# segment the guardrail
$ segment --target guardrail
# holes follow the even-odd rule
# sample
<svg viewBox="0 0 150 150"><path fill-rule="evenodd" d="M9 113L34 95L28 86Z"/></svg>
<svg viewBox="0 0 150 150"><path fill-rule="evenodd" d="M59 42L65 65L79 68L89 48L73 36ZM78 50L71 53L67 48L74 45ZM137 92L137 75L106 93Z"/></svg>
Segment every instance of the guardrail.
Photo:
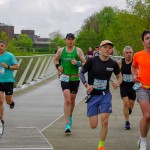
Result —
<svg viewBox="0 0 150 150"><path fill-rule="evenodd" d="M20 66L19 70L16 70L15 69L14 74L16 81L15 85L14 92L17 92L36 84L42 82L42 81L52 77L58 73L58 72L53 62L54 54L48 54L46 55L27 56L20 56L16 57ZM111 56L111 58L117 61L124 57L118 56Z"/></svg>
<svg viewBox="0 0 150 150"><path fill-rule="evenodd" d="M15 70L14 73L14 74L16 81L15 85L14 92L17 92L22 90L28 87L36 84L42 82L42 81L52 77L52 76L56 75L58 71L56 69L53 62L54 54L49 54L47 55L26 56L20 56L16 57L20 66L19 70Z"/></svg>

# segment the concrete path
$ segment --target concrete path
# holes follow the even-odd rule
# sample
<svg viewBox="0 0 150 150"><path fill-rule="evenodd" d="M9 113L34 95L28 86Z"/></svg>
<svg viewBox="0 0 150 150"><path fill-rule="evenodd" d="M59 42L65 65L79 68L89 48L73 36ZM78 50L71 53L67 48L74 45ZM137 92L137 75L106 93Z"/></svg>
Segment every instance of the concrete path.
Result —
<svg viewBox="0 0 150 150"><path fill-rule="evenodd" d="M9 109L8 105L5 105L5 111L4 115L5 125L5 130L4 135L2 139L0 139L0 150L65 150L96 150L99 138L99 134L100 124L98 128L93 131L89 126L88 119L86 116L86 105L84 102L85 93L85 89L81 84L77 98L77 104L73 116L73 124L72 131L71 135L67 136L64 133L64 125L65 125L63 113L63 96L58 79L54 79L45 81L41 84L35 86L18 93L14 94L14 100L16 104L15 109L11 110ZM122 100L120 100L119 90L115 90L111 89L113 96L113 112L110 117L109 124L109 130L106 142L106 150L138 150L137 145L139 125L139 121L141 117L141 111L136 101L136 103L132 114L130 118L131 126L131 130L127 131L123 129L124 125L124 120L122 110ZM148 150L150 149L150 133L148 136Z"/></svg>
<svg viewBox="0 0 150 150"><path fill-rule="evenodd" d="M52 80L48 80L35 86L18 93L14 94L15 107L12 111L6 103L5 106L4 118L5 122L5 131L3 136L0 140L0 150L8 149L9 150L13 149L14 150L18 149L23 150L23 149L46 150L53 149L53 147L49 142L43 135L40 130L42 130L61 116L63 115L63 96L58 78L53 78ZM81 99L83 99L85 91L80 90L80 91L77 97L77 102L81 101Z"/></svg>
<svg viewBox="0 0 150 150"><path fill-rule="evenodd" d="M44 135L53 146L55 150L97 150L97 144L98 146L100 125L95 129L91 129L89 126L88 119L86 116L86 105L83 100L76 106L75 111L73 117L73 123L72 132L69 136L64 134L64 116L63 116L58 120L52 124L48 127L42 132ZM115 90L111 89L113 97L113 112L110 117L109 122L109 129L107 137L105 146L106 150L138 150L137 142L139 137L139 121L141 117L141 112L138 104L136 101L135 106L132 115L130 116L131 130L124 130L124 120L122 110L122 100L120 99L119 90ZM148 136L148 150L150 149L150 133Z"/></svg>

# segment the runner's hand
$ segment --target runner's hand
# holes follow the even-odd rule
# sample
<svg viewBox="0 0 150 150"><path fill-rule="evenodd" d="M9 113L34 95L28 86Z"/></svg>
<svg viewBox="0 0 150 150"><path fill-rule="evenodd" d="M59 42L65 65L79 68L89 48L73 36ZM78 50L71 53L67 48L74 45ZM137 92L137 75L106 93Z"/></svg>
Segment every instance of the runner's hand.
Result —
<svg viewBox="0 0 150 150"><path fill-rule="evenodd" d="M139 82L138 78L139 77L135 75L134 77L133 75L133 81L135 82Z"/></svg>
<svg viewBox="0 0 150 150"><path fill-rule="evenodd" d="M86 88L87 89L87 93L91 93L93 90L93 86L92 86L88 84Z"/></svg>
<svg viewBox="0 0 150 150"><path fill-rule="evenodd" d="M71 61L71 62L73 65L77 65L77 61L74 57Z"/></svg>
<svg viewBox="0 0 150 150"><path fill-rule="evenodd" d="M63 72L63 68L64 67L60 66L59 65L58 70L61 74Z"/></svg>
<svg viewBox="0 0 150 150"><path fill-rule="evenodd" d="M0 64L5 68L8 68L8 65L7 64L3 62L3 63Z"/></svg>
<svg viewBox="0 0 150 150"><path fill-rule="evenodd" d="M115 82L113 82L111 83L114 89L117 89L119 86L119 84Z"/></svg>

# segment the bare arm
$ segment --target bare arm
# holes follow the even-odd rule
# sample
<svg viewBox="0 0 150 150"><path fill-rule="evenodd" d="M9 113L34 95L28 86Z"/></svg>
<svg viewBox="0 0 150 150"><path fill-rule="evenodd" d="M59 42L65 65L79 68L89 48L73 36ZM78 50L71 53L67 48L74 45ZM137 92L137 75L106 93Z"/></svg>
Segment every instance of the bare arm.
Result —
<svg viewBox="0 0 150 150"><path fill-rule="evenodd" d="M53 62L54 62L54 64L58 70L62 73L63 69L61 65L59 63L59 59L60 59L63 48L59 48L61 49L58 49L57 53L55 54Z"/></svg>
<svg viewBox="0 0 150 150"><path fill-rule="evenodd" d="M86 60L83 52L80 48L77 48L78 56L82 63L83 64L85 64Z"/></svg>
<svg viewBox="0 0 150 150"><path fill-rule="evenodd" d="M122 82L122 74L120 72L117 76L116 74L117 81L116 82L112 82L112 85L114 89L117 89L120 85Z"/></svg>
<svg viewBox="0 0 150 150"><path fill-rule="evenodd" d="M118 64L118 65L121 70L122 65L122 61L120 60L119 59Z"/></svg>
<svg viewBox="0 0 150 150"><path fill-rule="evenodd" d="M134 83L135 82L139 82L138 77L138 72L139 68L134 66L133 63L131 67L131 71L133 78Z"/></svg>
<svg viewBox="0 0 150 150"><path fill-rule="evenodd" d="M19 69L19 65L17 64L10 66L3 62L1 65L5 68L13 70L18 70Z"/></svg>

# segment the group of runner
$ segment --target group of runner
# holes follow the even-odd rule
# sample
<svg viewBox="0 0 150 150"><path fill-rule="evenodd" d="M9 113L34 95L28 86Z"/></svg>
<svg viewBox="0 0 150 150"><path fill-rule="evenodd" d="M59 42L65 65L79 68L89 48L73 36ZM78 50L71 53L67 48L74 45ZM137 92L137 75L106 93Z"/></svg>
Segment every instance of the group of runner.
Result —
<svg viewBox="0 0 150 150"><path fill-rule="evenodd" d="M89 95L87 101L87 114L91 128L97 128L99 118L101 123L100 135L100 139L98 145L98 150L104 150L105 140L107 135L108 127L108 121L109 117L112 112L112 97L109 86L112 73L114 73L116 77L116 81L110 83L114 89L120 88L120 94L123 101L123 112L125 120L125 124L124 128L128 130L130 129L129 115L131 114L134 106L135 99L137 98L139 104L142 112L142 118L140 122L140 135L139 144L140 150L147 150L147 135L149 130L150 124L150 68L149 70L150 62L150 30L142 32L142 43L144 47L144 50L137 52L133 56L133 50L131 46L126 46L123 51L124 58L117 62L110 57L110 55L113 51L113 47L114 45L111 41L107 40L102 41L96 51L96 55L92 57L86 61L83 51L79 48L75 46L75 35L71 33L67 33L65 41L66 41L66 46L58 49L55 55L54 59L54 63L60 74L59 80L61 81L61 86L64 96L64 113L66 125L65 126L65 133L70 133L73 122L73 118L72 117L75 105L75 101L80 83L80 79L85 87ZM3 106L4 100L3 98L5 93L5 98L7 103L12 110L15 104L12 99L13 91L13 84L15 81L12 71L20 69L16 59L14 55L6 50L6 42L1 40L0 41L0 120L4 126L4 121L3 116L4 110ZM86 72L88 77L86 79ZM98 50L101 53L97 53ZM79 67L81 68L79 73Z"/></svg>
<svg viewBox="0 0 150 150"><path fill-rule="evenodd" d="M124 58L117 62L110 57L110 55L113 51L114 44L110 40L105 40L101 42L99 47L100 55L97 57L92 57L86 61L83 53L81 49L75 46L75 38L74 34L70 33L66 35L66 46L62 48L58 49L54 59L54 63L56 67L61 74L60 78L62 90L64 95L64 112L66 124L65 127L65 133L70 133L73 120L72 116L75 104L75 99L78 91L80 79L86 89L88 94L89 94L87 102L87 114L91 128L97 128L99 118L101 122L100 136L100 140L98 144L98 150L104 150L105 139L106 139L108 128L108 121L110 113L112 113L112 96L109 87L110 79L113 72L116 77L116 81L111 83L114 89L120 88L120 94L123 101L123 112L125 120L125 124L124 128L129 131L130 127L129 116L131 114L134 106L135 99L137 98L142 111L142 118L140 122L140 135L139 144L140 150L147 150L147 140L146 138L148 133L150 122L150 72L149 68L150 64L150 31L144 31L142 34L142 43L144 47L144 50L136 53L133 56L133 50L131 46L126 46L123 51ZM85 73L88 73L88 77L86 79ZM61 64L58 62L61 57ZM79 73L79 67L81 68Z"/></svg>

